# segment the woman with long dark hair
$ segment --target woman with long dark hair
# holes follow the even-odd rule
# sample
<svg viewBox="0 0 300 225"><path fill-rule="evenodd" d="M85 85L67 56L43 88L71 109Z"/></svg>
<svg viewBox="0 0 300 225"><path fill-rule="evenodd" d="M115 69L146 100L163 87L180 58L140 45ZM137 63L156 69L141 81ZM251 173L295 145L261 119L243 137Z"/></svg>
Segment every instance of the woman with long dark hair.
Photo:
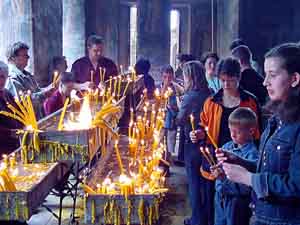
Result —
<svg viewBox="0 0 300 225"><path fill-rule="evenodd" d="M300 48L295 44L290 43L280 45L270 50L265 56L265 60L264 67L266 75L263 85L267 88L270 100L266 107L274 115L269 119L267 127L261 137L259 150L260 154L258 163L242 160L234 155L222 151L217 154L218 159L222 164L226 175L230 180L244 184L252 187L256 197L253 203L253 213L252 224L257 225L281 224L294 225L300 225Z"/></svg>

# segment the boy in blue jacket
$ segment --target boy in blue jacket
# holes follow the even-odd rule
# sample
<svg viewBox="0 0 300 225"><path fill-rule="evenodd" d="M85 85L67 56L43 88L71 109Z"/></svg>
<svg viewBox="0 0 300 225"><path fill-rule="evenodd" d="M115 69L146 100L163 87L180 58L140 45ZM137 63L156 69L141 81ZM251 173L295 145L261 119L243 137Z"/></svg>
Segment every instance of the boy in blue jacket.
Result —
<svg viewBox="0 0 300 225"><path fill-rule="evenodd" d="M216 181L215 206L215 225L244 225L248 224L251 216L251 210L249 206L251 199L251 188L245 185L233 182L225 178L221 173ZM257 126L257 118L255 113L250 108L240 107L235 110L230 114L228 122L232 141L228 142L222 146L222 151L228 151L242 158L249 160L257 161L258 157L258 151L253 138L254 133ZM218 174L216 168L218 167L213 167L212 170L216 175Z"/></svg>

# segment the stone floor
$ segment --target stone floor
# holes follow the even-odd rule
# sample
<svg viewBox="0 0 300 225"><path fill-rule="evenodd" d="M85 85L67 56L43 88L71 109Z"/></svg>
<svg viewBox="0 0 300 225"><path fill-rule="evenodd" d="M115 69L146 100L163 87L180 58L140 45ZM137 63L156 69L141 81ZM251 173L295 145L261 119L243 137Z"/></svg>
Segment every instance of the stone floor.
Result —
<svg viewBox="0 0 300 225"><path fill-rule="evenodd" d="M190 215L190 210L187 199L187 188L185 171L184 167L171 166L171 176L167 180L170 191L166 196L165 200L162 204L161 209L161 218L160 225L182 225L184 218ZM29 225L56 225L57 221L55 217L44 208L40 208L37 214L31 217L31 218L28 222ZM64 207L63 212L63 225L69 224L69 220L72 206L72 202L70 198L66 198L63 203ZM45 204L55 211L57 212L59 202L58 198L51 196L46 198ZM82 209L82 202L81 198L78 198L77 205L76 213L78 217L78 224L84 224L84 217Z"/></svg>

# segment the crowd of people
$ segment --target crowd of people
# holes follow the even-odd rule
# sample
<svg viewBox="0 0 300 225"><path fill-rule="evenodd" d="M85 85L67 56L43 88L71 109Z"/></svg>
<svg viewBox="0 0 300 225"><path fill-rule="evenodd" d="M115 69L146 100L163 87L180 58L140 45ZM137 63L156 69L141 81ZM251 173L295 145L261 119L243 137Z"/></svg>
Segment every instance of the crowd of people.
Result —
<svg viewBox="0 0 300 225"><path fill-rule="evenodd" d="M188 196L192 211L191 217L184 220L185 225L293 225L300 224L300 76L300 47L295 43L280 44L265 54L264 77L257 63L253 60L251 50L241 39L233 41L230 47L231 55L221 60L216 52L205 53L200 60L189 54L178 55L178 68L174 69L169 64L161 68L162 91L171 88L172 94L169 98L166 110L165 128L168 155L174 154L176 145L178 145L178 163L185 166L188 183ZM7 57L8 65L0 60L0 110L9 111L6 103L15 104L14 99L30 90L37 118L39 119L54 112L63 107L64 102L73 89L78 90L103 86L98 76L91 76L91 74L99 74L102 68L106 70L104 81L118 74L118 68L112 60L104 56L104 41L100 36L92 35L87 40L87 55L75 61L70 72L66 72L67 68L66 58L62 56L54 57L50 65L49 81L55 72L59 74L60 79L57 84L51 82L48 86L41 88L33 75L26 70L29 57L29 46L19 41L8 48ZM15 121L0 115L0 153L8 153L19 147L14 131L23 125ZM143 58L138 60L135 66L136 73L144 75L144 84L150 99L156 87L150 72L151 65L148 59ZM217 161L211 164L199 149L204 149ZM194 118L192 126L190 118L191 114Z"/></svg>

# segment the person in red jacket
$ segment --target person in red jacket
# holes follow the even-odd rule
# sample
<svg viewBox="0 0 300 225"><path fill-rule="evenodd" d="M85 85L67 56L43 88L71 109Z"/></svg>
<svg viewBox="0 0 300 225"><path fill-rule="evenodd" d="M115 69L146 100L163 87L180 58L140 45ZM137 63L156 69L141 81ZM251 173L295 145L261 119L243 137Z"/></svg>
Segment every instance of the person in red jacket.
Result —
<svg viewBox="0 0 300 225"><path fill-rule="evenodd" d="M60 81L59 85L58 90L55 91L50 97L45 100L44 105L44 110L46 115L48 115L58 110L63 107L66 98L70 96L70 92L74 89L74 81L75 79L72 73L68 72L63 72L61 75Z"/></svg>

